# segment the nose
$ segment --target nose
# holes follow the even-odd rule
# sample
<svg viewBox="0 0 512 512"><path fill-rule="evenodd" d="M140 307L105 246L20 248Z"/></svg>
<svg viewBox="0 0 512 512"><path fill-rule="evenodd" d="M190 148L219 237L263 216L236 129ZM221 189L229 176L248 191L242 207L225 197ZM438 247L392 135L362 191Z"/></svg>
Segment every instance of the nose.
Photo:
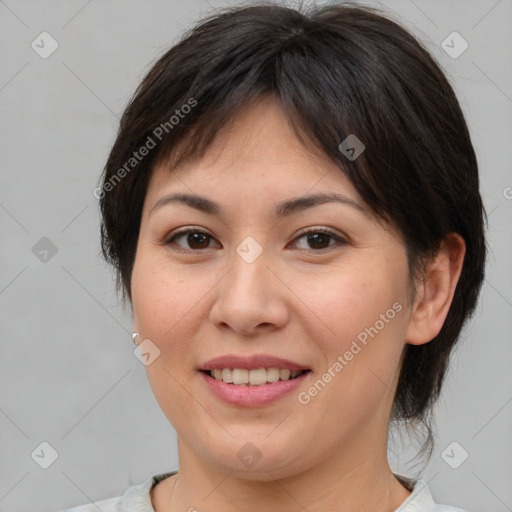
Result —
<svg viewBox="0 0 512 512"><path fill-rule="evenodd" d="M286 297L287 289L274 273L264 251L256 260L249 263L235 253L232 259L232 267L216 287L217 293L214 303L210 312L210 321L217 327L224 330L231 330L241 335L248 336L255 336L260 333L267 332L284 327L289 319L289 314Z"/></svg>

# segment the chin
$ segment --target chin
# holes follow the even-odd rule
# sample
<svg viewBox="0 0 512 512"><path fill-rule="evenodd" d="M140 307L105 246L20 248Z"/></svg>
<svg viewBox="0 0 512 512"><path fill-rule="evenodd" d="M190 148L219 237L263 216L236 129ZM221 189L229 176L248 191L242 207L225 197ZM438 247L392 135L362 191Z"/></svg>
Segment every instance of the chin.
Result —
<svg viewBox="0 0 512 512"><path fill-rule="evenodd" d="M233 477L256 481L271 481L277 478L286 478L304 471L304 461L311 462L312 454L297 453L297 443L291 443L290 438L281 440L276 439L271 442L264 434L260 437L248 436L241 438L231 439L230 442L216 447L215 451L212 451L212 445L208 446L208 451L202 453L201 458L208 460L218 470L229 474Z"/></svg>

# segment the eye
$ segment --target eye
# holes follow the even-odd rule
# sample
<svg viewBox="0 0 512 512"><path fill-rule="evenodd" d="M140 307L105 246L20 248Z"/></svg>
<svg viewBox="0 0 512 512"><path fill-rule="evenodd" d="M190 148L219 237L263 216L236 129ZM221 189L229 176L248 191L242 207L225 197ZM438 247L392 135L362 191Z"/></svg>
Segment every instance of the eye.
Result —
<svg viewBox="0 0 512 512"><path fill-rule="evenodd" d="M210 248L210 241L214 239L211 235L198 229L191 229L189 228L175 233L161 242L164 245L176 245L182 248L183 252L190 251L194 252ZM302 249L309 250L316 252L328 249L333 246L347 244L346 240L335 233L325 229L306 228L308 229L301 231L294 241L305 239L310 246ZM176 241L184 238L189 247L185 247Z"/></svg>
<svg viewBox="0 0 512 512"><path fill-rule="evenodd" d="M190 250L194 251L209 248L209 241L213 239L213 237L207 233L204 232L197 229L187 229L175 233L170 237L163 241L163 245L175 245L176 241L183 238L189 246L184 248L181 244L176 244L180 247L186 250Z"/></svg>
<svg viewBox="0 0 512 512"><path fill-rule="evenodd" d="M315 228L308 228L299 233L295 240L305 239L307 244L310 244L310 248L306 247L307 251L312 249L317 252L327 249L335 245L346 244L347 242L340 236L328 230ZM334 243L328 243L330 238Z"/></svg>

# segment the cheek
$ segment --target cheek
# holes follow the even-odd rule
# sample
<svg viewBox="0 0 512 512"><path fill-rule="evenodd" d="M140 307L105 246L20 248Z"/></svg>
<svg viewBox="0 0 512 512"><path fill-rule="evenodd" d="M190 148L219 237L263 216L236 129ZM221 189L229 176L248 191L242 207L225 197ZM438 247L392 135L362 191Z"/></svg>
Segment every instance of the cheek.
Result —
<svg viewBox="0 0 512 512"><path fill-rule="evenodd" d="M151 364L145 367L148 379L155 395L163 410L170 414L185 406L189 397L185 390L188 380L196 377L195 372L189 371L196 366L199 349L194 343L198 340L197 331L203 325L208 314L209 294L214 288L219 279L214 273L170 264L168 260L159 252L143 248L137 257L132 274L132 293L134 329L139 331L142 337L150 339L160 349L160 356ZM168 402L172 396L172 403Z"/></svg>
<svg viewBox="0 0 512 512"><path fill-rule="evenodd" d="M205 293L205 287L209 284L204 280L199 283L190 276L176 268L171 268L168 263L150 252L142 250L138 255L133 270L131 284L135 327L141 330L143 335L158 343L171 336L175 338L173 331L185 326L184 319L188 325L196 310L200 308L199 300Z"/></svg>
<svg viewBox="0 0 512 512"><path fill-rule="evenodd" d="M145 368L149 384L162 410L172 424L180 421L180 411L186 410L190 399L187 380L194 376L189 370L196 362L193 358L195 349L191 345L191 332L198 324L200 315L205 314L201 310L201 299L206 293L204 287L209 284L204 280L195 280L176 269L169 267L168 263L157 257L149 251L142 250L137 256L132 275L132 298L134 322L134 329L139 331L142 337L150 339L160 349L160 356ZM187 367L187 372L182 371Z"/></svg>
<svg viewBox="0 0 512 512"><path fill-rule="evenodd" d="M302 319L311 330L311 338L325 346L327 353L347 349L351 341L358 338L362 341L372 336L392 340L398 337L404 328L408 277L406 264L401 258L392 263L386 259L371 258L344 262L336 268L331 268L324 271L305 272L289 277L290 286L298 298L306 307Z"/></svg>
<svg viewBox="0 0 512 512"><path fill-rule="evenodd" d="M368 413L392 390L404 344L404 338L407 322L406 298L408 278L407 268L399 258L392 264L388 261L380 262L376 259L340 266L339 271L323 275L317 273L310 278L304 275L295 279L293 289L309 309L302 317L303 326L308 332L308 337L314 341L316 351L322 355L322 369L319 376L323 382L328 382L320 393L330 396L329 402L337 405L333 414L340 414L339 421L345 418L348 411L356 416Z"/></svg>

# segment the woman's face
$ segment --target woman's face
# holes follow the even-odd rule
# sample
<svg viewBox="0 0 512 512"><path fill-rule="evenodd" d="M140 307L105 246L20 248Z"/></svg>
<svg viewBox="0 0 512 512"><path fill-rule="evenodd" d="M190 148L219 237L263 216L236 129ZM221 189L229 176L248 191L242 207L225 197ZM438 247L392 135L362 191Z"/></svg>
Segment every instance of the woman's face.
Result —
<svg viewBox="0 0 512 512"><path fill-rule="evenodd" d="M304 148L295 137L278 103L269 98L239 115L235 127L222 133L204 158L171 171L162 166L156 168L147 191L132 278L134 329L154 345L146 369L151 387L163 411L176 430L184 452L220 470L261 480L292 475L327 461L354 461L375 458L375 448L385 446L389 416L410 314L408 306L409 277L405 245L397 235L376 222L348 179L331 161ZM282 395L273 391L291 384L242 385L215 383L226 392L222 396L212 389L212 380L201 370L209 360L223 356L240 356L243 360L260 355L282 358L308 371ZM187 194L205 199L192 205L178 200L156 203L169 194ZM345 199L314 204L303 200L317 194L335 194ZM275 211L280 204L299 199L304 202ZM221 368L244 367L242 363L214 363ZM217 205L219 211L205 211L206 200ZM183 229L199 231L195 234L172 236ZM279 366L273 361L263 363L267 367ZM261 371L252 374L253 378L261 377ZM237 379L249 372L238 372ZM313 234L301 234L306 228Z"/></svg>

